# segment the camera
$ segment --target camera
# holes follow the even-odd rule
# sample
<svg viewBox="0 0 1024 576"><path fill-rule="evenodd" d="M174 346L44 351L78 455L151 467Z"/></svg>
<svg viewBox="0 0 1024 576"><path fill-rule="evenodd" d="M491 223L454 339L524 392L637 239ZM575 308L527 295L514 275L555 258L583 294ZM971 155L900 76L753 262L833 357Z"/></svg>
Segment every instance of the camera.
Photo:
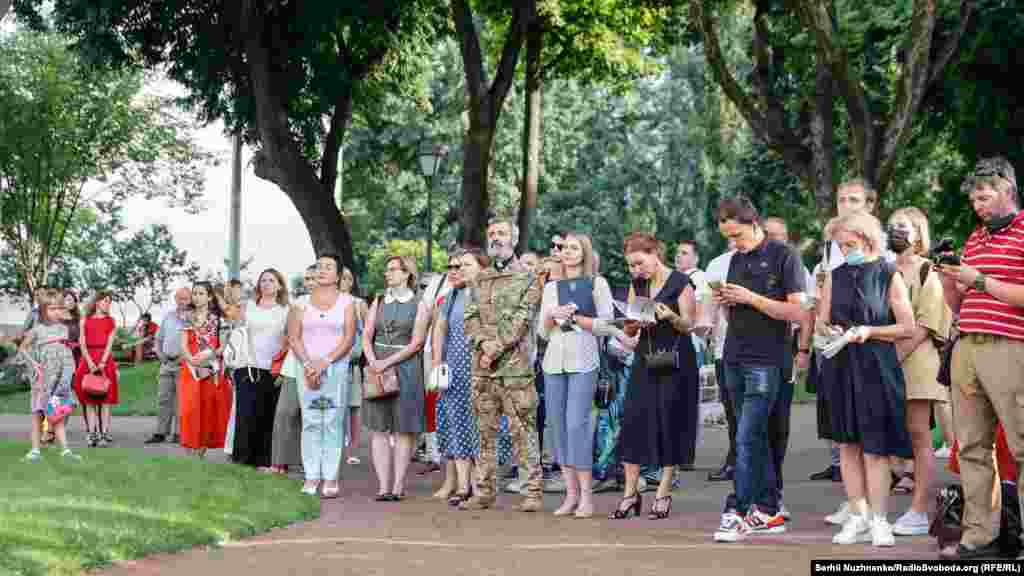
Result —
<svg viewBox="0 0 1024 576"><path fill-rule="evenodd" d="M935 246L930 251L928 257L935 265L960 266L960 259L955 252L955 247L953 239L949 237L945 237Z"/></svg>

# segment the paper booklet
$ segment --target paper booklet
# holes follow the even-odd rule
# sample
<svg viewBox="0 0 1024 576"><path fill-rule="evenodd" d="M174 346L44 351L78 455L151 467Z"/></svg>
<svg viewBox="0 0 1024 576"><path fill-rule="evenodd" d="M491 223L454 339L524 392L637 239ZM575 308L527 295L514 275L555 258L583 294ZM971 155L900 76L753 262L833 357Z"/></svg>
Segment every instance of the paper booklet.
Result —
<svg viewBox="0 0 1024 576"><path fill-rule="evenodd" d="M655 304L654 300L644 297L636 297L634 302L630 303L613 300L613 306L626 318L619 318L615 320L615 324L621 324L626 320L633 320L645 323L656 323Z"/></svg>

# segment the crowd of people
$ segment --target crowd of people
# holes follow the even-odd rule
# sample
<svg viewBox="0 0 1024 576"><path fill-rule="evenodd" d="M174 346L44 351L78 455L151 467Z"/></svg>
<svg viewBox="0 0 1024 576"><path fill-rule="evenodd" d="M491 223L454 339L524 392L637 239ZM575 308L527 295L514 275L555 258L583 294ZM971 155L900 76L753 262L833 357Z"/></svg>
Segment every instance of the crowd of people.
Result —
<svg viewBox="0 0 1024 576"><path fill-rule="evenodd" d="M811 478L842 481L847 498L825 521L840 526L833 543L893 546L897 536L929 533L929 489L935 466L931 429L938 422L962 480L964 504L962 535L943 555L964 558L1003 554L991 526L993 485L1020 518L1019 489L996 484L993 448L1001 445L1001 469L1024 457L1020 378L1024 364L1024 227L1012 165L998 157L980 161L962 188L980 222L959 254L933 251L927 216L912 206L893 211L884 227L875 215L877 198L865 181L848 181L837 189L837 216L827 223L820 263L809 271L790 242L784 219L764 218L746 197L725 198L716 206L717 224L730 249L699 270L696 241L680 242L671 267L663 244L649 232L633 232L622 248L632 282L615 288L600 274L600 258L587 235L569 230L552 238L549 254L515 254L519 231L510 219L489 222L486 249L470 246L450 250L446 273L419 279L414 259L397 255L387 258L383 292L365 300L353 294L354 276L335 255L323 254L305 272L306 295L290 301L285 278L272 267L259 274L253 298L244 298L237 280L223 287L201 282L175 292L176 309L142 330L160 364L157 428L146 443L175 442L202 458L208 449L224 449L234 462L275 474L302 468L304 493L337 498L341 465L358 465L359 430L367 427L378 501L401 501L420 437L444 475L435 497L465 511L491 508L502 490L521 494L518 511L540 511L544 489L556 478L565 497L553 514L587 518L596 514L593 492L621 487L623 496L608 518L668 518L678 469L692 469L699 432L700 374L713 372L726 413L731 448L709 481L733 481L714 540L725 543L786 531L788 518L782 481L794 389L804 384L817 395L818 435L834 446L828 467ZM37 376L32 387L33 436L28 460L38 460L44 417L70 459L60 406L83 404L89 447L110 444L110 406L118 402L117 366L111 355L117 325L110 316L111 295L97 292L80 317L74 292L42 291L20 347ZM910 508L890 525L887 497L896 488L912 493ZM658 486L647 508L641 497L648 484Z"/></svg>

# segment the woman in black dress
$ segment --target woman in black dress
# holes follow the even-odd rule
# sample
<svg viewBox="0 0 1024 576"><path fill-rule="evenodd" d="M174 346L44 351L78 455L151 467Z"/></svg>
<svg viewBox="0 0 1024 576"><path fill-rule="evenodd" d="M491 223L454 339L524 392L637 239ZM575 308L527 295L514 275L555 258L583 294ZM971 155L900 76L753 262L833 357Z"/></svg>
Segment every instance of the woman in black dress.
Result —
<svg viewBox="0 0 1024 576"><path fill-rule="evenodd" d="M850 544L870 538L875 546L893 546L892 528L886 519L887 499L890 489L889 456L912 457L911 444L905 421L906 399L904 378L894 341L912 336L915 323L906 285L895 265L879 258L883 235L880 221L865 213L855 213L835 219L828 226L846 258L846 263L830 273L822 291L817 329L820 334L837 336L853 328L851 341L832 358L823 360L820 384L828 389L832 439L839 443L842 478L849 502L850 517L832 541L836 544Z"/></svg>
<svg viewBox="0 0 1024 576"><path fill-rule="evenodd" d="M642 325L628 320L625 332L632 336L624 344L635 351L630 384L627 388L622 418L621 447L626 479L624 496L616 510L610 515L611 519L627 518L641 512L641 495L636 491L641 465L662 467L662 473L655 501L651 506L649 519L666 518L671 508L671 491L675 465L686 463L696 439L690 420L697 417L698 370L695 353L689 335L694 312L688 304L694 302L692 285L686 275L668 268L662 261L660 243L650 234L634 233L625 239L624 252L634 280L629 295L630 303L639 298L651 298L655 303L656 323ZM667 352L667 363L655 366L653 356L666 357L658 352Z"/></svg>

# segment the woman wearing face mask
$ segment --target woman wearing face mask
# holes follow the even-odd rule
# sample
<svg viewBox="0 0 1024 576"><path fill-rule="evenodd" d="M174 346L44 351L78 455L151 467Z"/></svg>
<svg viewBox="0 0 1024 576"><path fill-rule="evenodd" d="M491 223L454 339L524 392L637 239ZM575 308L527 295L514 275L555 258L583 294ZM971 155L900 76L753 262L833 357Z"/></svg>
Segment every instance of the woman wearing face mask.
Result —
<svg viewBox="0 0 1024 576"><path fill-rule="evenodd" d="M437 407L437 438L440 455L446 463L444 484L434 497L447 498L450 505L457 506L470 497L470 477L473 461L479 456L479 433L471 396L471 344L464 332L464 309L467 285L489 264L488 258L478 250L453 253L449 261L449 281L453 289L445 296L438 311L437 322L433 334L432 365L435 369L443 363L447 364L449 371L449 387L442 392Z"/></svg>
<svg viewBox="0 0 1024 576"><path fill-rule="evenodd" d="M641 465L661 467L661 476L656 496L649 513L649 519L664 519L670 514L672 500L671 493L675 466L686 462L695 438L688 417L696 417L698 381L696 354L689 337L694 311L687 306L692 302L693 288L685 274L668 268L663 262L661 244L649 233L633 233L624 241L624 254L634 280L627 298L632 305L640 298L650 298L654 309L655 322L642 324L634 320L626 321L624 346L636 352L624 403L621 437L621 449L625 475L625 494L610 519L622 519L641 513L642 504L638 488Z"/></svg>
<svg viewBox="0 0 1024 576"><path fill-rule="evenodd" d="M948 401L948 390L936 382L941 358L933 337L944 340L948 337L952 321L952 313L945 302L941 281L938 274L931 270L930 262L923 257L931 247L927 217L918 208L908 207L895 211L889 219L889 247L897 256L896 264L907 286L916 324L913 336L895 343L906 381L906 419L914 454L913 473L908 475L912 483L912 499L910 509L897 520L893 527L894 534L911 536L927 534L929 530L928 511L928 491L934 459L930 429L931 412L934 404Z"/></svg>
<svg viewBox="0 0 1024 576"><path fill-rule="evenodd" d="M839 442L842 479L848 500L849 515L841 530L833 539L834 544L850 544L869 540L876 546L893 546L893 532L886 516L890 482L889 458L894 456L908 458L913 454L905 423L906 385L895 342L912 336L915 325L906 285L895 265L879 258L883 235L879 221L867 213L853 213L834 220L828 224L847 262L832 271L825 280L821 295L816 330L821 335L837 337L845 333L850 334L850 342L834 356L823 360L820 383L829 389L833 441Z"/></svg>
<svg viewBox="0 0 1024 576"><path fill-rule="evenodd" d="M417 285L415 261L410 257L391 256L387 261L385 274L386 292L375 299L370 308L364 334L364 354L371 372L382 373L391 368L396 368L400 391L397 395L369 400L364 404L365 422L371 433L371 450L373 463L379 484L376 500L382 502L397 502L404 498L405 480L417 435L425 430L425 406L423 364L419 355L424 343L431 313L412 288Z"/></svg>

